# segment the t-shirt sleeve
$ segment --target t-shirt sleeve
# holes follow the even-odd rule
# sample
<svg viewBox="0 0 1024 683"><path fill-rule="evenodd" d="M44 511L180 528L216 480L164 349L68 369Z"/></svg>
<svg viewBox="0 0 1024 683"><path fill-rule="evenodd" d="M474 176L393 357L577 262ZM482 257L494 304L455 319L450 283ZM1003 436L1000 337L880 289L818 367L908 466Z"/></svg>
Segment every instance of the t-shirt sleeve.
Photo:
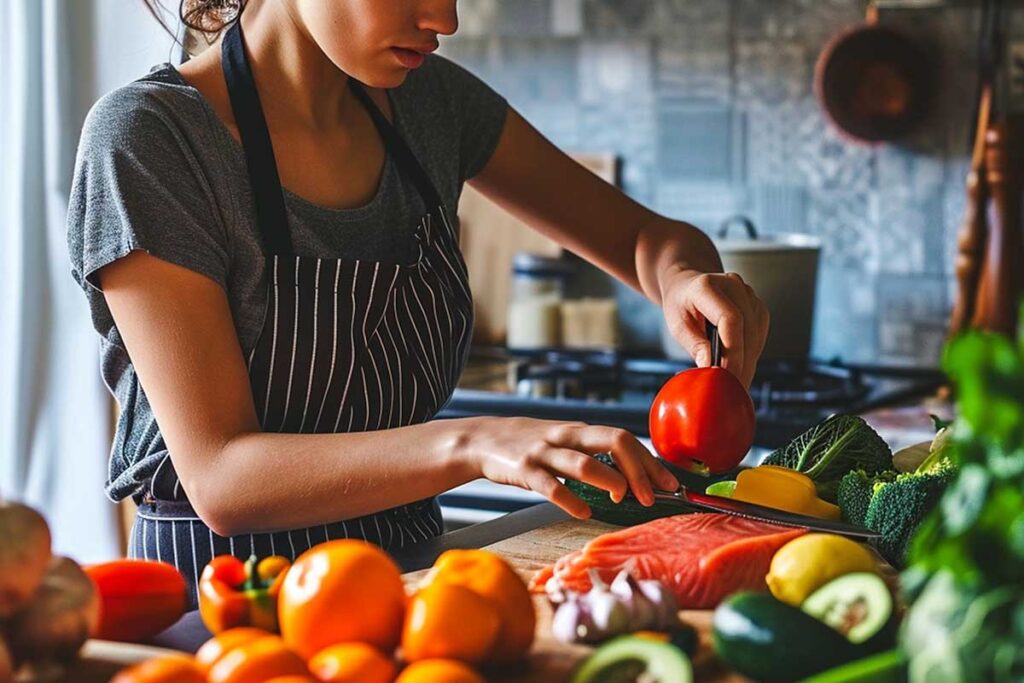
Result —
<svg viewBox="0 0 1024 683"><path fill-rule="evenodd" d="M115 327L98 282L97 271L135 250L143 250L156 257L200 273L225 287L228 267L227 230L205 174L167 103L137 83L114 91L97 102L86 118L79 145L69 202L67 237L73 275L89 299L94 327L110 341L118 343Z"/></svg>
<svg viewBox="0 0 1024 683"><path fill-rule="evenodd" d="M430 57L430 66L445 91L449 109L458 128L459 166L460 181L465 181L473 177L483 169L495 151L507 118L508 106L506 99L469 71L444 57L435 55Z"/></svg>

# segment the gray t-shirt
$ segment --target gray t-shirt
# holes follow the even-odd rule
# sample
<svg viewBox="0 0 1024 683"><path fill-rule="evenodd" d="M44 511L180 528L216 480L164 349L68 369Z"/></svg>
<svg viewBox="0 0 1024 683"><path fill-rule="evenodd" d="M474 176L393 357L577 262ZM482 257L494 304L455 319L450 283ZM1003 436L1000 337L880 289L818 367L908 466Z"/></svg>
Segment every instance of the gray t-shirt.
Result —
<svg viewBox="0 0 1024 683"><path fill-rule="evenodd" d="M264 316L265 298L264 261L242 149L198 90L188 85L174 67L165 63L141 79L108 94L96 103L86 120L79 145L68 218L68 242L73 275L86 294L94 326L101 336L101 373L121 409L111 454L106 494L113 500L141 496L167 448L95 276L97 270L137 249L205 275L225 288L242 350L247 356L258 338ZM482 169L495 149L506 118L507 102L473 75L443 57L433 56L390 93L394 124L433 181L452 216L464 182ZM285 190L285 199L294 250L301 256L408 262L414 225L426 210L414 186L389 155L374 199L360 208L338 210L317 206Z"/></svg>

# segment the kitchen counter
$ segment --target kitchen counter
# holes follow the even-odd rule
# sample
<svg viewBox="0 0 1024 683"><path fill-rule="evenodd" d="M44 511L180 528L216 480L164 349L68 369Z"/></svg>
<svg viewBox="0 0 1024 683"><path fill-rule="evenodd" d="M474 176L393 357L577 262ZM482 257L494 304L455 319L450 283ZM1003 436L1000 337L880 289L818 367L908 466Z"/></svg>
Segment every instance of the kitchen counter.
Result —
<svg viewBox="0 0 1024 683"><path fill-rule="evenodd" d="M574 520L550 503L541 503L505 515L493 520L463 528L411 546L393 551L392 555L405 574L407 582L415 583L444 551L455 548L489 548L507 558L526 577L542 565L553 561L565 553L580 547L589 539L612 528L599 522ZM934 432L929 415L934 413L946 419L952 414L950 405L939 397L917 404L876 410L863 415L894 449L931 439ZM587 652L586 648L563 645L553 640L547 630L550 618L550 607L538 596L537 607L541 616L537 643L526 670L495 679L511 683L528 680L534 683L563 680L576 661ZM191 612L157 638L154 645L194 652L209 636L197 613ZM701 680L734 682L742 679L716 668L714 662L708 659L705 647L705 660L698 657L697 665L702 671ZM685 615L701 632L705 640L710 622L710 612L692 612Z"/></svg>

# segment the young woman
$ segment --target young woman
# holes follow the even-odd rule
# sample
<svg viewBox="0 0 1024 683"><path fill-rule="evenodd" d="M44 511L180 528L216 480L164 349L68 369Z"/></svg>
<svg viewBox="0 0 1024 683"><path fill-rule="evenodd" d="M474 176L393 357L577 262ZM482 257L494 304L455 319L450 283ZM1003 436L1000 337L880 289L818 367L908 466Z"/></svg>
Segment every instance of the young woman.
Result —
<svg viewBox="0 0 1024 683"><path fill-rule="evenodd" d="M457 28L456 0L186 0L180 11L194 26L222 31L216 44L179 68L166 64L100 100L84 124L69 215L69 241L74 273L87 296L102 343L102 373L121 407L107 491L112 500L131 496L140 504L129 554L174 562L192 582L213 554L296 554L326 539L358 536L391 549L441 533L442 521L434 495L479 477L532 489L581 519L590 511L556 479L565 475L591 483L620 500L629 490L650 505L653 487L672 490L677 482L628 432L607 427L539 420L491 418L431 421L455 388L469 348L472 307L454 212L465 181L545 233L660 304L676 337L702 365L710 362L703 322L717 324L725 350L724 365L749 385L768 328L766 308L736 274L724 274L712 243L697 228L654 214L582 169L535 131L492 89L432 51ZM589 456L611 451L621 475Z"/></svg>

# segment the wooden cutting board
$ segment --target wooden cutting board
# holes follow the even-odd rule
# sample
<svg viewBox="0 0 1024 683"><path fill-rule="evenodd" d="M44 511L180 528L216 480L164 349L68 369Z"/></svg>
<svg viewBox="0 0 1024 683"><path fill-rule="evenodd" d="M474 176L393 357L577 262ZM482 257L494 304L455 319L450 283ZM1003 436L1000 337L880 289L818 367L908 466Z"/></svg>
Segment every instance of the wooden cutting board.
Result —
<svg viewBox="0 0 1024 683"><path fill-rule="evenodd" d="M486 547L504 557L528 580L536 570L581 547L587 542L601 534L622 528L594 521L567 520L554 523L504 540ZM487 680L499 683L562 683L569 680L571 670L592 651L589 647L564 644L554 639L550 630L552 611L546 599L541 596L534 596L538 617L537 638L529 656L523 666L518 670L500 674L488 674ZM697 682L713 683L746 683L748 679L726 670L713 656L710 641L710 625L712 612L708 610L688 610L680 613L683 619L698 629L701 641L694 663ZM428 570L404 574L407 585L418 583Z"/></svg>

